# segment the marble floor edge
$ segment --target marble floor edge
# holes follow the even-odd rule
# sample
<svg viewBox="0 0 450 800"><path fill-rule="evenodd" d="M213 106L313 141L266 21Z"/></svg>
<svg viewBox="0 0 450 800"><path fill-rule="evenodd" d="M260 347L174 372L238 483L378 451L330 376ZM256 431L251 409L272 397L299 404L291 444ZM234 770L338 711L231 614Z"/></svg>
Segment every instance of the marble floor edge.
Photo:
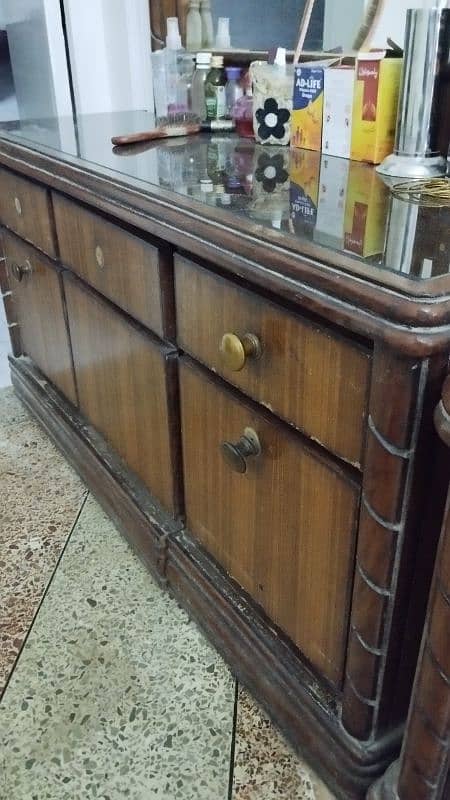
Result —
<svg viewBox="0 0 450 800"><path fill-rule="evenodd" d="M60 553L87 493L86 487L18 397L12 387L0 388L0 480L1 484L0 505L0 692L10 674Z"/></svg>
<svg viewBox="0 0 450 800"><path fill-rule="evenodd" d="M35 623L39 615L42 605L54 579L71 537L86 503L90 493L86 490L76 517L68 533L52 572L48 578L39 601L24 637L15 659L11 666L9 674L6 678L3 686L0 686L0 707L4 695L8 687L10 681L19 662L27 641L33 629Z"/></svg>

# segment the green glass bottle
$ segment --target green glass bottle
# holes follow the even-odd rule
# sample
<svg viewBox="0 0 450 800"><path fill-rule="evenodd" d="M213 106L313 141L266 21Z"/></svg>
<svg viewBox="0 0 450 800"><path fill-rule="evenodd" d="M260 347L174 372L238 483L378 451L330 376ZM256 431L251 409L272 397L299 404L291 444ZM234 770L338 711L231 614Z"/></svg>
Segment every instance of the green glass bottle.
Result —
<svg viewBox="0 0 450 800"><path fill-rule="evenodd" d="M223 56L213 56L211 60L211 68L207 76L205 84L205 95L207 118L211 120L224 118L226 115L226 85L227 81L225 71L223 67Z"/></svg>

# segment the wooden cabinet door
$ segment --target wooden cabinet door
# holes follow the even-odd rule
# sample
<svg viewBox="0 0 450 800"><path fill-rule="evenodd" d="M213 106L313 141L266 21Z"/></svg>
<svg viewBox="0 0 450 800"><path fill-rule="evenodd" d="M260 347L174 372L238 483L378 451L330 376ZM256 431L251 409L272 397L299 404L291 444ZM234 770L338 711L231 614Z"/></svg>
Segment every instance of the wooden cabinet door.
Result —
<svg viewBox="0 0 450 800"><path fill-rule="evenodd" d="M185 492L187 527L225 569L264 609L272 620L284 630L318 671L337 686L342 680L354 560L355 532L360 488L337 466L308 447L300 436L283 424L270 420L257 409L241 401L189 363L183 361L180 375ZM248 427L257 433L261 447L261 455L248 457L245 475L234 471L222 455L222 442L236 443Z"/></svg>
<svg viewBox="0 0 450 800"><path fill-rule="evenodd" d="M55 384L73 404L77 404L71 352L65 314L62 283L60 271L47 259L37 251L12 235L4 233L3 237L9 285L13 294L18 317L22 352L30 357L50 381Z"/></svg>
<svg viewBox="0 0 450 800"><path fill-rule="evenodd" d="M169 348L158 344L143 331L66 272L64 280L80 409L91 423L105 438L123 459L128 467L139 477L158 501L169 511L176 512L173 434L174 427L171 405L173 395L169 386L171 380L175 381L175 363L173 351Z"/></svg>

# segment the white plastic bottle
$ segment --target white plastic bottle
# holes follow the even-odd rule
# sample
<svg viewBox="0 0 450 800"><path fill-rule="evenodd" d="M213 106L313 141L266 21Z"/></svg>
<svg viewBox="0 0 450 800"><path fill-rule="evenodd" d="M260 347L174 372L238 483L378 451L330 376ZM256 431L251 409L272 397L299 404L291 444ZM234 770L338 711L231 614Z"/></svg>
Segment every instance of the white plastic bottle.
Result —
<svg viewBox="0 0 450 800"><path fill-rule="evenodd" d="M165 56L166 70L167 104L167 110L169 114L180 110L179 83L179 55L182 50L181 39L177 17L169 17L167 20L167 30Z"/></svg>
<svg viewBox="0 0 450 800"><path fill-rule="evenodd" d="M197 52L202 46L202 22L199 7L199 0L190 0L189 7L186 19L186 47L189 52Z"/></svg>
<svg viewBox="0 0 450 800"><path fill-rule="evenodd" d="M202 29L202 48L212 48L214 44L214 35L212 15L211 11L210 0L200 0L200 9Z"/></svg>
<svg viewBox="0 0 450 800"><path fill-rule="evenodd" d="M229 26L229 18L219 17L218 21L216 38L215 45L216 49L229 49L231 46Z"/></svg>
<svg viewBox="0 0 450 800"><path fill-rule="evenodd" d="M207 113L206 109L205 90L205 83L210 68L211 60L211 54L206 52L199 52L196 57L196 67L192 82L192 110L201 121L206 120Z"/></svg>

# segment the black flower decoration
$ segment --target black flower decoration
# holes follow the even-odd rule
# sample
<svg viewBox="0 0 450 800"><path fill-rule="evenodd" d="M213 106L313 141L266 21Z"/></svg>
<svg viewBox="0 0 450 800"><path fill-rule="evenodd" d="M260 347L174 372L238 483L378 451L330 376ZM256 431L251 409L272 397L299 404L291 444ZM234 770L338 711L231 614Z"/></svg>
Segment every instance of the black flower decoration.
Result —
<svg viewBox="0 0 450 800"><path fill-rule="evenodd" d="M268 154L264 153L259 156L255 173L256 180L261 183L265 192L270 193L274 191L277 185L287 182L289 176L287 171L284 167L284 162L283 155L279 153L272 156Z"/></svg>
<svg viewBox="0 0 450 800"><path fill-rule="evenodd" d="M277 139L281 140L286 134L285 126L290 117L290 111L285 108L279 108L277 101L273 98L269 98L264 102L264 107L257 110L255 115L259 124L258 131L258 135L261 140L265 140L272 136Z"/></svg>

